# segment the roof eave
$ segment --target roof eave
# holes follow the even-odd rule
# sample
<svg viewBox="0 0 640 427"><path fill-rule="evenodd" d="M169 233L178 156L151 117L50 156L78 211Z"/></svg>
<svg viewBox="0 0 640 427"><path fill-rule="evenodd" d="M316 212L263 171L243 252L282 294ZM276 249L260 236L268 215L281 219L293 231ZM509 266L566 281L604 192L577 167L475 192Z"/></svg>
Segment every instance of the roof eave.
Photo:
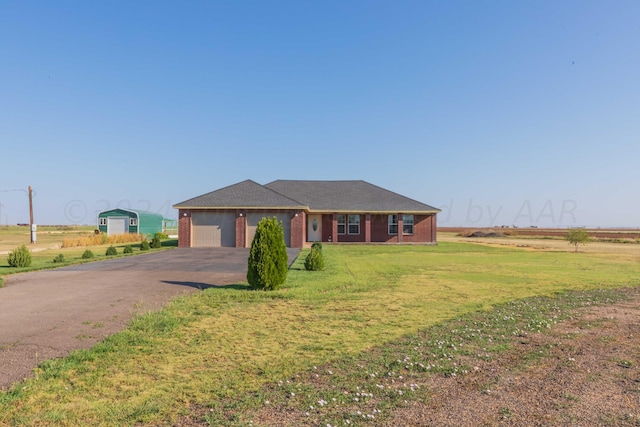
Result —
<svg viewBox="0 0 640 427"><path fill-rule="evenodd" d="M176 209L204 210L310 210L305 206L186 206L174 205L173 208Z"/></svg>
<svg viewBox="0 0 640 427"><path fill-rule="evenodd" d="M400 209L392 210L382 210L350 209L346 210L316 209L309 209L307 212L317 214L329 214L333 213L346 214L351 214L361 212L375 214L396 214L400 213L405 214L413 214L417 215L430 214L436 214L442 211L438 209L428 210L404 210Z"/></svg>

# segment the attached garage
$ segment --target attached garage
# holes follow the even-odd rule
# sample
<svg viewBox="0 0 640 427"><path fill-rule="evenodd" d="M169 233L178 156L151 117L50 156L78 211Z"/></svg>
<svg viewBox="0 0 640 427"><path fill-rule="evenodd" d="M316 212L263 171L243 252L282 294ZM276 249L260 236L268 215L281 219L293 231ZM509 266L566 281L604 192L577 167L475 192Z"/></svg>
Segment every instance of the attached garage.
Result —
<svg viewBox="0 0 640 427"><path fill-rule="evenodd" d="M236 247L235 222L235 214L232 212L216 211L214 212L194 212L191 217L192 234L191 247Z"/></svg>
<svg viewBox="0 0 640 427"><path fill-rule="evenodd" d="M265 217L269 218L276 217L282 224L284 232L284 238L286 246L290 247L291 221L291 215L288 213L278 213L258 212L253 213L247 213L246 247L250 247L256 232L256 228L260 220Z"/></svg>

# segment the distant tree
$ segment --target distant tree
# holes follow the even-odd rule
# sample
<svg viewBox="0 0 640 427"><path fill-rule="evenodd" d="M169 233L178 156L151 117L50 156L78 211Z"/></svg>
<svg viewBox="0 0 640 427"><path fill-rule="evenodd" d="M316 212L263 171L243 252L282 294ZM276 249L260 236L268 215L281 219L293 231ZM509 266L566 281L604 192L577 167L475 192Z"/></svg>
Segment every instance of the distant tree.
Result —
<svg viewBox="0 0 640 427"><path fill-rule="evenodd" d="M568 230L568 233L566 238L569 243L575 246L575 252L579 251L578 250L578 245L583 245L587 244L590 240L589 236L585 228L572 228Z"/></svg>
<svg viewBox="0 0 640 427"><path fill-rule="evenodd" d="M256 228L256 232L252 242L248 262L247 280L252 289L271 290L279 289L285 281L288 271L288 257L284 240L284 231L282 225L275 216L271 218L263 218L258 224Z"/></svg>

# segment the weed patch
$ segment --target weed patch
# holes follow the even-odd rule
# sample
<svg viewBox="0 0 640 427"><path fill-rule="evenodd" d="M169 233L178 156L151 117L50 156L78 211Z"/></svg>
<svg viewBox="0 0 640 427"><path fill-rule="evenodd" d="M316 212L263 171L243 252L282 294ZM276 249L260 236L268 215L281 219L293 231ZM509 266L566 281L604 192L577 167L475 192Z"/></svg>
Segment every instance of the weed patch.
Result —
<svg viewBox="0 0 640 427"><path fill-rule="evenodd" d="M554 297L534 297L497 305L491 310L471 313L430 327L359 355L347 357L298 373L276 383L267 385L259 391L213 404L211 413L207 414L207 421L213 425L245 425L249 422L267 426L276 419L286 419L285 425L380 425L391 409L407 405L411 402L428 400L429 391L421 386L431 374L452 377L469 373L473 368L468 363L474 360L491 360L498 352L509 351L512 343L527 335L546 331L561 321L574 318L576 309L602 304L610 304L627 298L626 290L596 290L563 293ZM510 419L514 414L510 408L504 406L499 412L501 419ZM546 320L544 328L539 328L540 322L528 322L531 317ZM566 394L566 400L576 400L573 396Z"/></svg>

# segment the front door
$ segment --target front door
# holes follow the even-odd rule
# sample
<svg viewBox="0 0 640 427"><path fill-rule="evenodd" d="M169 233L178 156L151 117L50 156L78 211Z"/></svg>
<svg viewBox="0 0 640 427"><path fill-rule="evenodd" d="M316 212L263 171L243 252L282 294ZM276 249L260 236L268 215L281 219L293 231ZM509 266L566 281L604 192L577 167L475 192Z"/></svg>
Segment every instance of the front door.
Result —
<svg viewBox="0 0 640 427"><path fill-rule="evenodd" d="M307 218L308 222L307 227L307 241L310 242L321 241L322 239L321 225L322 221L322 215L308 215Z"/></svg>

